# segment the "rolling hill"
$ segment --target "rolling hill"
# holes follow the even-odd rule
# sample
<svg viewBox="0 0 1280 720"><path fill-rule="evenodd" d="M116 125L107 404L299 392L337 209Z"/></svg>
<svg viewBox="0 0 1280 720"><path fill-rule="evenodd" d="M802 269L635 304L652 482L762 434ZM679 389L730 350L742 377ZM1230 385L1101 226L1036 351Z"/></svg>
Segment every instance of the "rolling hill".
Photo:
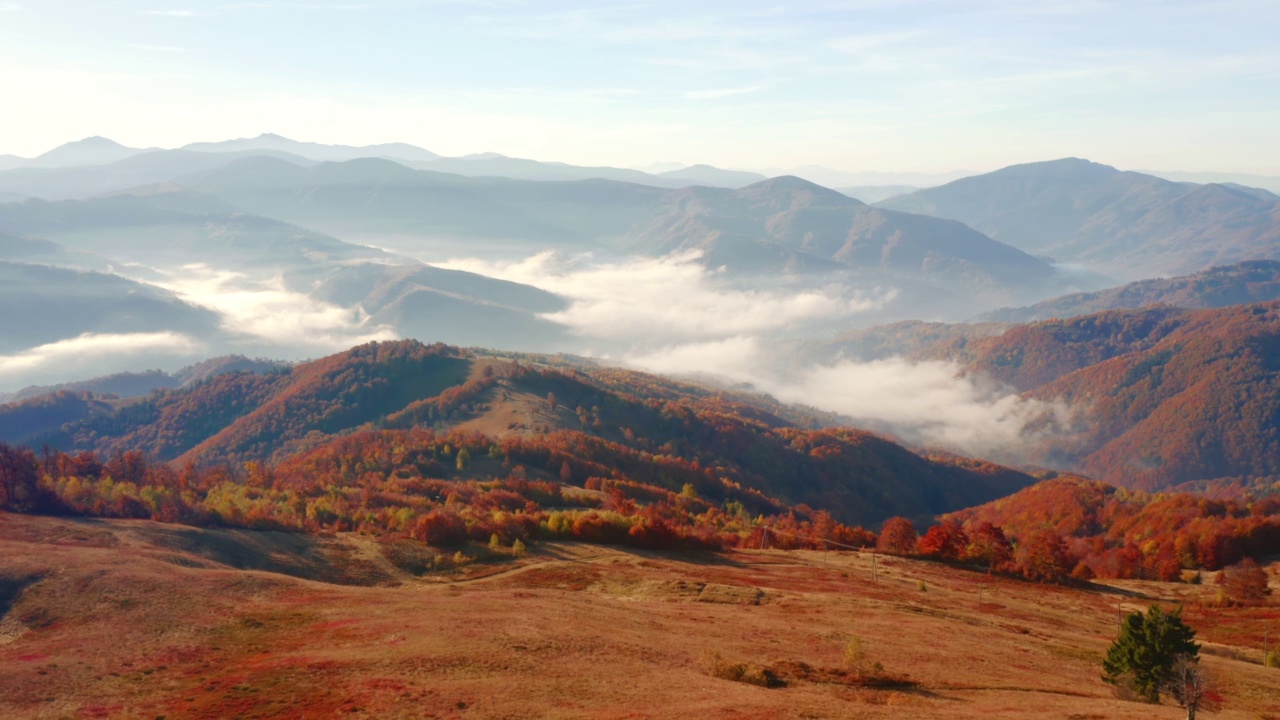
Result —
<svg viewBox="0 0 1280 720"><path fill-rule="evenodd" d="M1073 158L1014 166L880 202L879 207L959 220L995 239L1033 254L1051 256L1060 262L1078 264L1126 280L1196 272L1212 266L1259 259L1280 259L1280 202L1270 193L1225 185L1180 183Z"/></svg>
<svg viewBox="0 0 1280 720"><path fill-rule="evenodd" d="M1033 461L1043 466L1081 472L1113 484L1150 490L1181 487L1265 486L1280 475L1280 413L1279 321L1280 300L1203 309L1185 309L1167 305L1103 311L1086 315L1021 324L991 322L967 324L907 322L858 330L803 349L813 359L823 362L842 357L871 361L896 356L912 361L951 361L963 372L991 379L1028 398L1044 401L1066 413L1029 427L1028 450ZM1267 264L1247 264L1190 278L1147 284L1115 295L1126 298L1148 290L1155 296L1207 303L1245 291L1267 294L1271 269Z"/></svg>
<svg viewBox="0 0 1280 720"><path fill-rule="evenodd" d="M1170 318L1168 310L1138 311L1133 318L1142 329L1155 328L1122 353L1071 372L1030 391L1032 396L1063 401L1080 408L1083 431L1065 440L1049 443L1040 451L1047 464L1074 466L1097 478L1125 486L1152 489L1231 478L1247 482L1280 476L1280 351L1280 302L1269 302L1209 310L1183 311ZM1076 328L1098 315L1070 321ZM1114 343L1107 348L1118 349L1124 344Z"/></svg>
<svg viewBox="0 0 1280 720"><path fill-rule="evenodd" d="M256 461L320 478L310 467L329 467L366 456L381 464L386 443L414 445L423 427L471 449L472 466L455 474L437 462L434 471L459 480L505 472L492 458L499 445L509 462L525 465L530 478L570 479L579 486L593 476L678 491L687 483L716 500L799 503L827 509L843 522L876 523L891 515L931 516L1001 496L1033 482L1031 477L1005 468L953 458L926 459L880 437L854 430L819 430L794 411L765 398L730 394L641 374L587 366L553 367L537 364L538 357L510 360L403 340L365 345L327 358L261 374L229 372L186 387L115 404L67 392L0 407L0 440L100 452L106 457L133 450L160 459L211 467Z"/></svg>

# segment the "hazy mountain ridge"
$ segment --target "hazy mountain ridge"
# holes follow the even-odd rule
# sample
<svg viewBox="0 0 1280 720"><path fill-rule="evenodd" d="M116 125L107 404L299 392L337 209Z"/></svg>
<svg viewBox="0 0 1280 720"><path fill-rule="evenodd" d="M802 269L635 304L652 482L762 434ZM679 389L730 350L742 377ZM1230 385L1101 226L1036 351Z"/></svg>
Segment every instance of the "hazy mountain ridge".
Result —
<svg viewBox="0 0 1280 720"><path fill-rule="evenodd" d="M657 174L630 169L601 166L593 167L509 157L493 153L448 158L406 143L387 143L360 147L296 141L269 133L256 137L224 141L191 143L178 149L128 148L101 137L66 144L34 159L0 156L0 199L12 200L33 197L49 200L85 198L151 184L172 182L249 157L273 157L304 167L323 162L343 162L361 159L384 159L413 168L472 177L499 177L536 181L561 181L606 179L665 188L680 188L695 185L741 187L767 178L759 173L721 169L703 164Z"/></svg>
<svg viewBox="0 0 1280 720"><path fill-rule="evenodd" d="M770 242L794 254L852 269L896 272L950 280L961 278L983 285L1015 285L1027 282L1044 282L1054 274L1048 265L1017 250L995 242L961 224L921 216L876 209L837 192L797 178L780 177L731 191L698 188L687 190L668 201L661 214L648 225L632 233L632 249L656 255L695 249L707 253L713 266L733 258L731 242L758 241Z"/></svg>
<svg viewBox="0 0 1280 720"><path fill-rule="evenodd" d="M736 190L705 188L665 190L608 181L541 183L490 178L466 178L412 170L385 161L367 160L302 168L261 159L234 164L207 174L190 186L255 212L346 236L421 234L497 241L520 237L531 252L548 244L564 249L591 249L659 255L693 249L705 252L708 266L771 274L791 269L891 271L987 285L1042 283L1054 274L1047 264L989 239L958 223L875 209L839 193L796 178L776 178Z"/></svg>
<svg viewBox="0 0 1280 720"><path fill-rule="evenodd" d="M147 195L120 195L90 199L49 202L35 199L17 203L0 204L0 230L48 238L73 249L107 254L113 259L153 267L173 267L201 263L248 272L275 272L282 266L312 264L319 260L390 259L385 252L349 243L271 218L249 215L210 196L179 192L167 192Z"/></svg>
<svg viewBox="0 0 1280 720"><path fill-rule="evenodd" d="M1128 279L1195 272L1211 266L1256 259L1280 259L1280 204L1268 194L1213 184L1201 185L1173 182L1135 172L1123 172L1108 166L1074 158L1015 166L884 201L877 206L960 220L1000 241L1033 253L1053 256L1058 261L1083 264L1101 272L1121 274Z"/></svg>
<svg viewBox="0 0 1280 720"><path fill-rule="evenodd" d="M1161 304L1184 308L1209 308L1280 299L1280 261L1256 260L1225 266L1217 266L1191 275L1139 281L1115 288L1089 293L1080 293L1056 298L1022 308L1007 308L982 314L974 318L972 322L1030 322L1053 318L1066 318L1110 309L1135 308Z"/></svg>
<svg viewBox="0 0 1280 720"><path fill-rule="evenodd" d="M169 332L196 337L208 337L219 332L219 317L209 310L186 303L168 291L110 274L0 261L0 304L6 308L4 323L0 323L0 352L12 352L76 337L84 333L120 334Z"/></svg>
<svg viewBox="0 0 1280 720"><path fill-rule="evenodd" d="M14 199L37 198L48 200L81 199L105 194L122 192L146 185L174 182L182 178L219 167L246 157L271 157L302 166L314 164L314 160L282 151L250 150L235 152L199 152L181 149L142 151L108 163L85 166L81 165L50 167L24 167L0 171L0 192Z"/></svg>
<svg viewBox="0 0 1280 720"><path fill-rule="evenodd" d="M31 398L65 392L77 394L87 393L94 396L112 396L124 399L146 395L154 391L186 387L222 374L245 371L259 374L276 371L288 367L288 363L260 358L250 359L240 354L207 359L173 372L167 372L157 369L138 372L124 372L86 380L74 381L51 386L30 386L8 394L0 393L0 403L18 403Z"/></svg>

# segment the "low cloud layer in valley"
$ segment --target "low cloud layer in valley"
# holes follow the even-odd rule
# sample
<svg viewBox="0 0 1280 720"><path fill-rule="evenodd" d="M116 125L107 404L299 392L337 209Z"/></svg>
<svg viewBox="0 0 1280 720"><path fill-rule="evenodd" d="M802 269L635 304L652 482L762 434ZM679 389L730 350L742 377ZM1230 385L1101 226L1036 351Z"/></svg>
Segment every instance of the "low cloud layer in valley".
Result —
<svg viewBox="0 0 1280 720"><path fill-rule="evenodd" d="M222 316L222 326L237 347L261 347L261 351L286 360L339 351L365 342L397 339L394 328L367 324L367 317L360 308L342 308L287 289L281 279L256 280L239 273L217 269L204 265L189 265L165 273L167 279L157 284L172 291L187 302L214 310Z"/></svg>
<svg viewBox="0 0 1280 720"><path fill-rule="evenodd" d="M895 358L867 362L845 359L823 365L798 360L796 343L869 322L899 294L893 287L854 288L844 284L781 280L747 285L704 266L698 254L600 259L587 254L571 256L547 252L509 263L463 257L438 265L527 285L565 297L567 307L537 316L567 330L565 351L657 373L704 376L753 387L786 402L800 403L846 416L859 425L893 433L909 441L1002 459L1015 459L1031 422L1059 409L1018 397L1012 390L963 374L956 365L940 362L914 363ZM361 306L339 307L288 288L280 278L262 279L205 265L190 265L158 271L164 278L150 280L190 304L213 310L221 318L216 337L198 337L180 332L87 334L0 357L0 390L89 377L87 365L97 374L156 368L172 370L205 356L236 353L290 360L321 356L369 341L396 339L406 333L389 324L375 324ZM501 332L484 344L503 349ZM417 337L430 343L439 337Z"/></svg>
<svg viewBox="0 0 1280 720"><path fill-rule="evenodd" d="M860 294L838 286L817 290L744 290L733 287L698 263L696 254L594 263L587 256L568 260L546 252L516 263L498 264L476 260L452 260L446 265L528 284L565 295L573 302L566 311L542 316L565 325L588 344L598 341L610 349L596 354L600 359L663 374L708 376L753 387L786 402L799 403L844 415L858 422L899 435L909 441L1007 460L1017 459L1028 438L1028 427L1048 414L1061 415L1063 408L1019 397L1012 389L963 373L956 364L944 362L911 362L898 358L865 362L847 359L830 364L805 363L790 355L780 338L806 322L844 321L851 324L895 296L891 288Z"/></svg>
<svg viewBox="0 0 1280 720"><path fill-rule="evenodd" d="M589 255L569 257L546 251L515 263L498 263L473 259L452 260L439 266L473 272L533 286L565 296L573 302L567 310L542 316L567 327L585 339L618 340L641 346L679 339L725 338L742 334L783 330L805 322L842 319L876 309L893 296L893 290L853 291L837 286L813 289L745 289L730 284L700 264L698 253L597 262Z"/></svg>

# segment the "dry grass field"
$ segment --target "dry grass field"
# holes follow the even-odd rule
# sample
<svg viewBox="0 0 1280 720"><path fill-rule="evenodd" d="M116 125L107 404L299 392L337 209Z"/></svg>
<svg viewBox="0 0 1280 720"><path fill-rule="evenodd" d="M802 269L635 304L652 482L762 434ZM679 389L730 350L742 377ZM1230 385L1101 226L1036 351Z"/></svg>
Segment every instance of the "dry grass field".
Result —
<svg viewBox="0 0 1280 720"><path fill-rule="evenodd" d="M1280 718L1280 671L1260 665L1264 625L1275 643L1280 630L1280 608L1205 609L1214 587L1133 582L1085 590L1036 585L928 563L880 556L874 583L870 554L756 551L694 556L660 555L587 545L534 545L525 557L418 578L390 561L379 543L362 537L315 538L288 534L203 530L138 521L85 521L0 514L0 718L313 717L372 718L877 718L881 717L1180 718L1183 710L1119 701L1100 679L1100 659L1116 630L1117 610L1140 609L1157 600L1186 602L1185 617L1206 647L1204 661L1227 701L1219 718ZM846 652L854 638L861 649L861 673L847 671ZM769 681L770 688L721 678L734 669Z"/></svg>

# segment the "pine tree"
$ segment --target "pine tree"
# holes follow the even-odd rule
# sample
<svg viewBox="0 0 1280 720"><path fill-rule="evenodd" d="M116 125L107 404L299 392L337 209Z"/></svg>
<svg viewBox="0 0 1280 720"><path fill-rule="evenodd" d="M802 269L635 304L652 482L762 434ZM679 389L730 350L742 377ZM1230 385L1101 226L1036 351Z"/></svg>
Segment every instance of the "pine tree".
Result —
<svg viewBox="0 0 1280 720"><path fill-rule="evenodd" d="M1171 681L1175 666L1181 656L1193 661L1198 657L1199 645L1194 642L1195 632L1181 621L1181 608L1166 614L1158 605L1152 605L1145 614L1134 612L1125 617L1120 634L1109 650L1103 662L1104 681L1114 685L1130 685L1135 692L1148 702L1158 702L1160 689Z"/></svg>

